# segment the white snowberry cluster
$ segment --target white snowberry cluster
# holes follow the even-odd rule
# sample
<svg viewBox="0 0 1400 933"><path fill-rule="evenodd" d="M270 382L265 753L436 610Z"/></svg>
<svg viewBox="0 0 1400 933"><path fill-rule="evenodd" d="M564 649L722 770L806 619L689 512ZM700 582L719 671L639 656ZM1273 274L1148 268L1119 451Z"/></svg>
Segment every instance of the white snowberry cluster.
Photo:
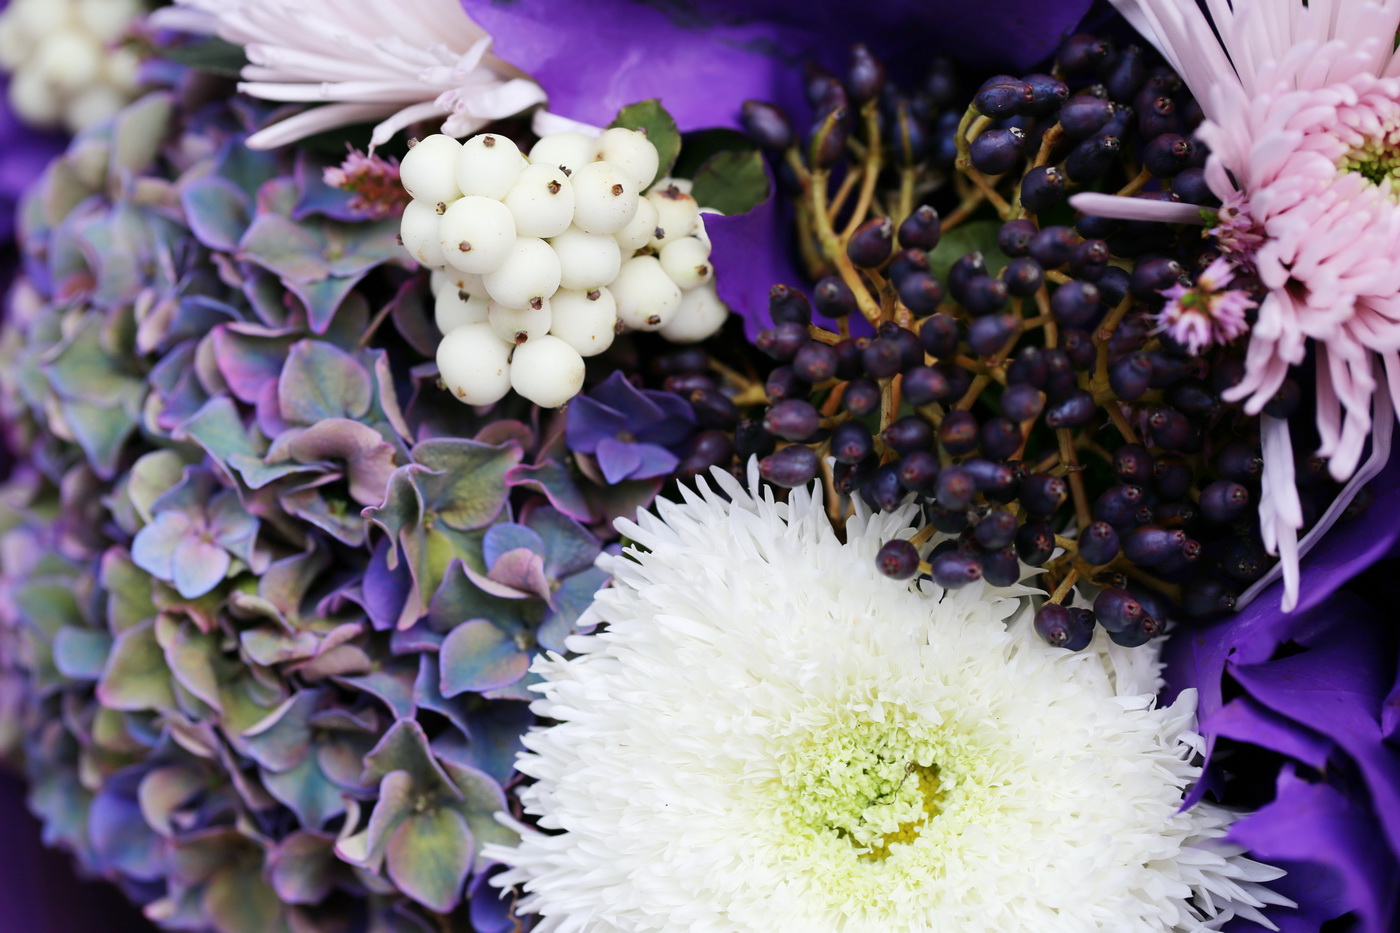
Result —
<svg viewBox="0 0 1400 933"><path fill-rule="evenodd" d="M0 69L12 73L8 94L10 105L18 117L32 126L77 132L114 114L135 95L139 58L130 48L116 46L131 23L145 11L141 0L13 0L0 14Z"/></svg>
<svg viewBox="0 0 1400 933"><path fill-rule="evenodd" d="M435 320L443 336L436 354L442 381L457 399L474 406L494 403L512 390L541 407L561 406L582 389L585 358L607 350L619 329L654 331L675 342L696 342L718 331L729 312L714 290L709 240L687 181L655 178L660 166L657 149L642 132L614 127L596 138L572 131L545 136L525 156L509 138L482 133L463 142L441 134L418 141L401 162L401 181L413 199L403 212L402 243L418 262L434 270Z"/></svg>

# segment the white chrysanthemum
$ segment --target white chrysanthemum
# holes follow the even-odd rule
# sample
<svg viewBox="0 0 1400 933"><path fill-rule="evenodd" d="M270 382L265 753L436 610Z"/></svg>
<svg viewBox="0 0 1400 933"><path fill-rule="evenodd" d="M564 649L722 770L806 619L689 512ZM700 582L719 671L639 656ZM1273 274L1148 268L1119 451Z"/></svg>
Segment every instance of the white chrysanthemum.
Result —
<svg viewBox="0 0 1400 933"><path fill-rule="evenodd" d="M921 931L1159 931L1211 929L1233 913L1263 920L1255 907L1286 901L1258 883L1281 875L1220 843L1231 817L1205 805L1178 813L1184 789L1193 781L1194 695L1155 709L1156 661L1150 649L1063 652L1028 636L1027 589L904 587L878 574L873 559L881 541L907 532L912 510L851 519L843 545L812 495L795 489L787 505L751 496L721 473L719 486L618 527L644 548L605 562L615 584L599 594L591 615L607 629L569 640L576 657L542 657L533 668L545 678L535 712L559 724L528 734L519 769L537 780L519 794L544 833L523 826L519 848L488 847L486 854L511 866L495 883L525 887L520 909L543 915L539 931L655 931L799 933Z"/></svg>
<svg viewBox="0 0 1400 933"><path fill-rule="evenodd" d="M541 87L489 53L490 37L465 14L458 0L408 0L396 3L366 3L361 0L176 0L176 6L157 12L152 21L166 27L213 34L243 47L249 60L238 90L265 100L325 104L260 130L246 140L250 148L274 148L326 130L365 121L379 120L371 139L372 146L381 145L403 128L418 121L441 120L444 134L464 137L492 121L517 114L545 100Z"/></svg>

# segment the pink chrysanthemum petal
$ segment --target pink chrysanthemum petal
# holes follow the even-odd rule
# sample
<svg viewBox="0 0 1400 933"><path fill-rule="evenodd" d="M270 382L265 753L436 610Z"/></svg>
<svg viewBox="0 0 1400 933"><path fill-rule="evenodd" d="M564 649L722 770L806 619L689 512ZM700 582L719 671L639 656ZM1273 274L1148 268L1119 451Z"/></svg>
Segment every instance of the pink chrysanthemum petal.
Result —
<svg viewBox="0 0 1400 933"><path fill-rule="evenodd" d="M1400 22L1398 0L1206 0L1208 19L1192 0L1113 0L1124 15L1158 47L1195 94L1207 117L1197 133L1211 150L1205 179L1222 203L1215 234L1225 256L1238 268L1254 270L1268 292L1249 335L1245 377L1225 395L1256 414L1276 391L1292 365L1303 362L1310 343L1317 347L1317 425L1333 476L1343 481L1355 473L1368 441L1378 451L1373 408L1393 417L1389 383L1378 386L1374 373L1375 355L1400 348L1400 129L1400 59L1392 41ZM1260 503L1266 541L1283 556L1288 606L1296 603L1296 524L1282 487L1293 454L1276 424L1266 445L1267 505ZM1106 205L1100 197L1079 195L1074 206L1103 215L1146 219L1139 204ZM1387 373L1394 377L1394 363L1386 356Z"/></svg>

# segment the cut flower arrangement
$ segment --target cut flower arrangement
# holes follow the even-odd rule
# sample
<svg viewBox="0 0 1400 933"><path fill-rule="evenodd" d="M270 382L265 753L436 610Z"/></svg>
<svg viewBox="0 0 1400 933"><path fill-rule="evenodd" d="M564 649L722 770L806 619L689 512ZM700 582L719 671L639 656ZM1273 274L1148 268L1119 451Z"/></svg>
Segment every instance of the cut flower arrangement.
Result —
<svg viewBox="0 0 1400 933"><path fill-rule="evenodd" d="M1400 477L1392 464L1400 3L1369 0L1010 2L994 16L956 4L631 3L313 0L15 2L0 11L0 66L8 69L0 345L0 746L50 844L131 899L153 928L228 933L562 933L935 930L1392 932L1400 922L1400 642L1387 603L1396 565Z"/></svg>

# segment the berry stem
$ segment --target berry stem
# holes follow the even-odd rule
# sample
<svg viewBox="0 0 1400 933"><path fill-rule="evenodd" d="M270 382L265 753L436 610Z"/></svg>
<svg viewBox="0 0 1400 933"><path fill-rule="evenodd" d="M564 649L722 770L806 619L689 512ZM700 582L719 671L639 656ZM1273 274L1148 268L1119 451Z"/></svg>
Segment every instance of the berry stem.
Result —
<svg viewBox="0 0 1400 933"><path fill-rule="evenodd" d="M1077 567L1071 567L1052 593L1048 601L1054 604L1060 604L1069 593L1077 580L1079 575L1079 571Z"/></svg>
<svg viewBox="0 0 1400 933"><path fill-rule="evenodd" d="M1057 428L1056 433L1059 448L1060 460L1070 486L1077 520L1080 528L1087 527L1092 521L1091 513L1080 467L1074 447L1073 433L1067 428Z"/></svg>
<svg viewBox="0 0 1400 933"><path fill-rule="evenodd" d="M843 242L849 238L863 221L869 211L883 160L883 153L876 100L871 100L862 106L861 115L869 141L869 147L864 158L864 173L858 201L842 235Z"/></svg>
<svg viewBox="0 0 1400 933"><path fill-rule="evenodd" d="M1117 192L1117 196L1130 196L1135 194L1142 190L1145 186L1153 177L1145 167L1140 170L1136 176Z"/></svg>

